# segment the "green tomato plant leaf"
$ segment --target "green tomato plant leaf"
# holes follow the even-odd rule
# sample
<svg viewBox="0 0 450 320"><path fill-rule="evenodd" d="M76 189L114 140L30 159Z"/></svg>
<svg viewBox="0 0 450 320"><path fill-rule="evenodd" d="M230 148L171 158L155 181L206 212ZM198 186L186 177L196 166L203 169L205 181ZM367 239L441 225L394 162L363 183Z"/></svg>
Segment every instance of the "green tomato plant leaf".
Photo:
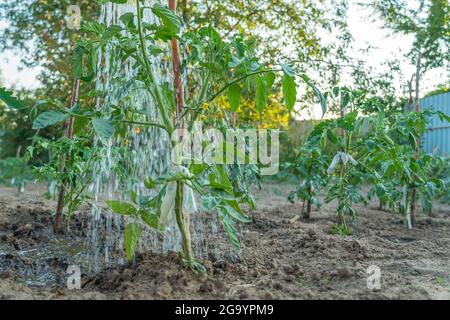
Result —
<svg viewBox="0 0 450 320"><path fill-rule="evenodd" d="M49 111L39 114L38 117L34 120L33 124L32 129L37 130L42 129L55 124L63 121L67 119L68 118L68 114L59 112L57 111Z"/></svg>
<svg viewBox="0 0 450 320"><path fill-rule="evenodd" d="M283 95L286 106L290 113L293 109L296 101L297 95L297 89L294 77L289 75L285 73L283 77L282 83L282 87Z"/></svg>
<svg viewBox="0 0 450 320"><path fill-rule="evenodd" d="M105 142L112 138L115 132L114 122L112 120L99 118L93 118L92 121L93 127L97 135Z"/></svg>
<svg viewBox="0 0 450 320"><path fill-rule="evenodd" d="M260 76L258 75L256 78L256 104L257 110L261 113L263 112L267 105L268 99L268 95L269 93L266 81Z"/></svg>
<svg viewBox="0 0 450 320"><path fill-rule="evenodd" d="M0 100L1 100L9 107L13 109L23 109L27 107L18 99L19 98L14 97L13 92L9 91L2 87L0 87Z"/></svg>
<svg viewBox="0 0 450 320"><path fill-rule="evenodd" d="M121 215L134 215L138 212L134 205L126 202L114 200L109 200L111 201L106 201L107 206L114 212Z"/></svg>
<svg viewBox="0 0 450 320"><path fill-rule="evenodd" d="M131 262L135 254L139 240L140 240L141 233L141 229L138 223L129 223L126 227L124 235L124 245L126 257L128 262Z"/></svg>
<svg viewBox="0 0 450 320"><path fill-rule="evenodd" d="M230 86L227 91L227 96L230 103L231 109L234 112L236 112L239 107L242 95L242 88L238 85L240 84L234 84Z"/></svg>

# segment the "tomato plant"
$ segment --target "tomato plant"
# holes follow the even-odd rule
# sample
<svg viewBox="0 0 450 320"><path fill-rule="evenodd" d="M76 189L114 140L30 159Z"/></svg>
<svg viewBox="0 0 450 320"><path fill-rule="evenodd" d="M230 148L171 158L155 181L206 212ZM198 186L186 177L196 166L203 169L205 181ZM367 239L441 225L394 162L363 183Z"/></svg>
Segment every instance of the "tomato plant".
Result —
<svg viewBox="0 0 450 320"><path fill-rule="evenodd" d="M326 154L324 154L318 145L320 140L315 137L308 140L302 148L301 147L297 154L294 163L287 163L286 168L291 170L301 183L297 186L296 190L291 192L288 199L290 202L294 202L295 196L303 202L301 214L304 219L308 219L311 217L312 205L316 205L319 209L321 205L318 195L320 191L327 183L327 175L326 170L328 162L328 158Z"/></svg>
<svg viewBox="0 0 450 320"><path fill-rule="evenodd" d="M108 47L113 49L117 56L117 65L124 65L131 60L137 73L128 81L129 87L147 91L153 99L161 121L155 121L138 110L120 101L109 110L96 110L92 107L75 105L66 110L59 102L48 101L44 103L54 109L39 114L34 121L34 128L39 129L65 121L71 117L84 128L94 128L86 131L91 140L96 135L104 145L113 139L121 139L123 130L130 126L154 127L172 138L172 168L159 177L149 177L144 181L146 188L151 190L155 196L148 197L132 192L131 201L111 200L106 203L115 213L128 217L124 235L125 252L129 261L133 258L141 233L141 223L158 231L163 231L168 227L176 225L181 235L182 241L181 262L194 271L205 272L204 268L195 258L192 250L190 230L190 216L195 210L194 193L200 196L202 210L218 215L236 252L240 255L240 246L236 226L236 222L248 222L250 218L240 209L240 203L245 202L255 206L244 182L258 177L258 170L253 166L210 164L185 164L178 147L184 143L182 130L192 132L196 120L208 111L205 105L213 104L217 98L227 97L232 112L236 111L245 92L254 101L258 112L264 112L278 74L282 75L280 81L286 107L290 112L295 104L297 91L297 78L301 79L314 90L323 104L324 99L320 92L306 75L295 73L291 67L283 64L276 66L263 64L258 60L253 42L237 37L227 40L223 39L212 26L202 27L197 33L181 32L181 19L168 7L158 4L151 7L142 6L141 0L135 0L136 13L129 12L120 17L121 25L106 26L97 22L86 22L81 29L88 35L76 46L72 63L75 78L85 81L92 81L96 75L98 52ZM173 86L166 83L162 84L157 80L152 64L155 59L164 55L168 46L172 46L172 51L178 47L177 41L181 44L186 54L178 67L174 51L172 52L175 80L179 77L178 71L195 76L188 79L186 88L182 88L179 80ZM73 157L68 160L76 164L87 163L93 156L84 150L79 153L83 160ZM150 9L159 22L151 25L143 20L143 12ZM52 163L52 170L59 165L57 160ZM75 178L66 171L68 181ZM62 140L58 146L62 147L66 141ZM125 90L122 98L128 96ZM122 81L114 78L110 81ZM185 102L185 93L189 93ZM122 3L116 0L111 2Z"/></svg>

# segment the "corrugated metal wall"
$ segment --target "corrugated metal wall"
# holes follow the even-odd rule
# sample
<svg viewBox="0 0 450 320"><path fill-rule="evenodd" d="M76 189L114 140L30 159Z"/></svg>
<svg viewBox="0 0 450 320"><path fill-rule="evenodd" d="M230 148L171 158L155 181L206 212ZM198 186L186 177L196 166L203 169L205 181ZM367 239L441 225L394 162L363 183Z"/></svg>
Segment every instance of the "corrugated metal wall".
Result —
<svg viewBox="0 0 450 320"><path fill-rule="evenodd" d="M436 152L443 156L450 156L450 123L445 122L440 120L438 116L433 116L430 120L429 126L423 138L422 143L423 150L428 153ZM424 98L421 101L421 110L428 108L434 110L440 111L450 116L450 92L446 93Z"/></svg>

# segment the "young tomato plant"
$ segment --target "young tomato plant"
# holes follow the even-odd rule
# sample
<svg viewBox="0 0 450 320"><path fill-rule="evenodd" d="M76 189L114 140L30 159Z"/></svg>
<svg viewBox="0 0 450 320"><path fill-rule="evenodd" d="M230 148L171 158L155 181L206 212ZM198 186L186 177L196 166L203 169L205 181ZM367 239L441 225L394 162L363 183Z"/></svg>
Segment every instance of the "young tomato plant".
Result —
<svg viewBox="0 0 450 320"><path fill-rule="evenodd" d="M415 156L417 141L422 136L425 131L429 111L425 111L420 113L412 112L408 113L400 112L394 112L385 117L383 113L377 116L386 118L382 126L384 141L389 141L388 145L374 141L373 156L368 159L367 167L372 168L376 179L376 191L380 198L388 204L389 208L393 211L399 211L404 216L405 224L411 229L416 222L416 217L411 214L410 202L411 194L410 190L417 188L422 193L425 200L430 199L444 186L441 182L430 175L426 175L426 169L430 170L431 161L430 156L422 155L419 159ZM446 116L439 113L438 115L444 119Z"/></svg>
<svg viewBox="0 0 450 320"><path fill-rule="evenodd" d="M419 163L425 174L427 178L427 182L418 189L419 194L422 201L422 207L424 212L428 214L428 216L432 216L433 212L433 202L438 199L443 197L447 191L446 186L447 186L445 180L446 176L444 175L446 168L448 165L448 160L444 158L437 155L432 155L424 154L419 158Z"/></svg>
<svg viewBox="0 0 450 320"><path fill-rule="evenodd" d="M327 183L327 175L326 170L328 162L328 158L322 151L318 145L318 139L309 139L297 154L295 162L287 164L286 168L291 170L297 178L301 181L295 191L290 192L288 199L290 202L294 202L295 196L303 202L301 214L304 219L310 219L311 217L312 205L316 205L320 209L321 203L318 197L319 192Z"/></svg>
<svg viewBox="0 0 450 320"><path fill-rule="evenodd" d="M89 147L90 143L90 139L85 137L77 137L70 139L63 137L56 140L52 140L36 137L33 142L33 145L27 149L29 157L36 156L43 152L53 155L52 159L42 165L33 167L33 172L37 179L41 181L50 181L56 185L57 189L64 189L63 207L67 209L64 213L67 220L68 227L70 219L79 206L83 203L88 203L92 200L87 191L88 186L92 181L92 167L94 162L99 159L99 155L95 149ZM70 154L70 157L64 157L65 154ZM64 170L60 169L64 166Z"/></svg>

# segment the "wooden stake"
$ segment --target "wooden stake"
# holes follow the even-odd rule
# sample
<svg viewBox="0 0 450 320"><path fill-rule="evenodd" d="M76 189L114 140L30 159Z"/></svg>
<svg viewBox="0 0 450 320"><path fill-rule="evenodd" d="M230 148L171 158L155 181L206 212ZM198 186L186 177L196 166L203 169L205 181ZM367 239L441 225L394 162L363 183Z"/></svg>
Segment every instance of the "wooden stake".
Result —
<svg viewBox="0 0 450 320"><path fill-rule="evenodd" d="M411 112L413 111L413 91L412 86L413 76L410 81L408 81L409 96L408 105L408 111Z"/></svg>
<svg viewBox="0 0 450 320"><path fill-rule="evenodd" d="M176 110L177 118L180 116L185 103L184 100L183 86L181 74L181 70L180 51L178 42L176 38L171 39L172 56L172 60L174 79L173 86L174 84L174 91L176 106ZM176 0L169 0L169 8L176 13L177 9L177 4Z"/></svg>
<svg viewBox="0 0 450 320"><path fill-rule="evenodd" d="M60 228L61 224L64 205L65 191L65 185L66 181L62 180L57 202L57 206L55 220L53 230L55 234L60 232ZM72 95L70 109L78 103L79 92L80 80L76 78L73 83ZM73 124L74 120L73 117L69 117L65 123L64 136L70 140L73 136ZM65 155L66 161L70 161L70 154L69 152ZM64 164L60 167L60 172L64 172L65 168Z"/></svg>
<svg viewBox="0 0 450 320"><path fill-rule="evenodd" d="M420 112L420 80L421 58L421 53L419 52L417 61L416 70L416 107L415 112ZM411 189L411 201L410 206L411 222L413 227L415 226L416 222L416 188ZM418 138L416 142L416 144L415 159L418 160L420 155L420 139Z"/></svg>

